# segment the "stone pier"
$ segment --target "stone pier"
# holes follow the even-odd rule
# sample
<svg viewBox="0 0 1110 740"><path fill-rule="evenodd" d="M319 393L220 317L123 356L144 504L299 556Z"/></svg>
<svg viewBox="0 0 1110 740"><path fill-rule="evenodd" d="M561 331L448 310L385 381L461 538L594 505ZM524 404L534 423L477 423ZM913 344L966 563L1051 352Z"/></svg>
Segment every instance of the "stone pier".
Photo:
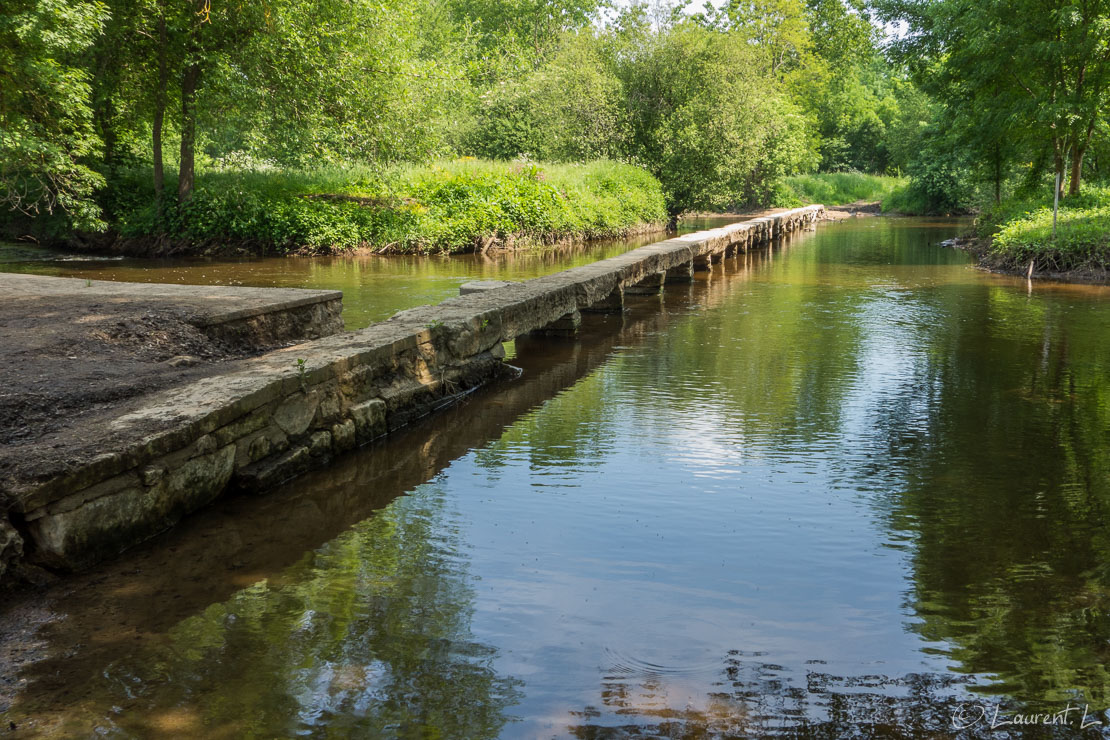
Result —
<svg viewBox="0 0 1110 740"><path fill-rule="evenodd" d="M440 304L411 309L361 330L333 335L237 363L233 371L153 394L128 411L89 433L88 442L68 451L70 463L47 479L7 479L0 493L0 584L5 571L25 561L60 569L85 567L165 530L183 517L230 491L262 491L449 404L464 393L505 373L503 342L534 331L573 332L581 311L622 311L626 295L657 294L665 282L690 281L694 269L720 260L729 250L740 251L769 244L773 238L810 227L822 216L823 206L810 206L648 245L602 261L520 283L475 286Z"/></svg>
<svg viewBox="0 0 1110 740"><path fill-rule="evenodd" d="M657 295L662 292L667 275L666 270L651 274L639 282L624 289L625 293L631 295Z"/></svg>
<svg viewBox="0 0 1110 740"><path fill-rule="evenodd" d="M681 283L688 283L694 281L694 265L692 260L689 262L683 263L678 266L670 268L665 271L665 282L668 284Z"/></svg>

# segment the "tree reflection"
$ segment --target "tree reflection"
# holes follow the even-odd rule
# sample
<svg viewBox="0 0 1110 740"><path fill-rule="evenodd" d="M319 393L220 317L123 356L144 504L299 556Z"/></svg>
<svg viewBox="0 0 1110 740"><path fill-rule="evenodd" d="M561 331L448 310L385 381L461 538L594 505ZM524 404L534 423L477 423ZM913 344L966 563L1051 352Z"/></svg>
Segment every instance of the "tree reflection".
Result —
<svg viewBox="0 0 1110 740"><path fill-rule="evenodd" d="M627 738L667 738L677 740L700 740L704 738L911 738L1103 737L1096 722L1107 720L1101 713L1088 714L1085 728L1081 705L1076 705L1055 725L1019 726L1018 708L989 700L967 699L968 677L928 673L899 676L874 675L843 677L816 670L797 672L759 661L758 656L732 651L725 660L716 690L706 694L696 707L676 708L666 700L667 676L606 676L601 689L601 705L571 712L570 734L583 740Z"/></svg>
<svg viewBox="0 0 1110 740"><path fill-rule="evenodd" d="M1110 531L1106 529L1110 510L1110 403L1110 363L1103 348L1097 311L1085 311L1084 301L1032 299L1010 288L994 285L975 292L935 291L927 300L936 322L913 333L913 344L920 348L912 373L903 378L902 403L872 408L869 421L876 430L874 455L884 460L880 476L869 470L871 482L885 475L887 495L880 498L891 530L907 534L912 544L913 581L908 599L919 620L911 626L930 642L944 644L961 671L984 676L981 691L1012 696L1026 706L1048 710L1072 699L1103 709L1110 705Z"/></svg>
<svg viewBox="0 0 1110 740"><path fill-rule="evenodd" d="M165 647L111 666L105 672L105 690L114 692L125 709L114 719L116 729L149 737L169 731L178 736L228 737L304 735L338 737L497 737L507 719L503 711L517 700L517 682L498 675L492 666L497 650L470 637L469 622L473 593L441 493L429 485L404 498L304 558L275 579L258 583L172 628Z"/></svg>

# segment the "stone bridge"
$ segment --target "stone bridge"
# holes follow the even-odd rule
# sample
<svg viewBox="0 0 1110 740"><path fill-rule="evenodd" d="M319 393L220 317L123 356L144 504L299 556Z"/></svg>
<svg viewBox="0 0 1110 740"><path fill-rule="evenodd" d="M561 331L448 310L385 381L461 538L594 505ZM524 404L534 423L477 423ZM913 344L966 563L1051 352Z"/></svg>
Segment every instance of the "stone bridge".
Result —
<svg viewBox="0 0 1110 740"><path fill-rule="evenodd" d="M457 298L406 311L361 330L329 336L238 363L233 371L155 394L99 431L96 445L73 451L72 464L49 480L16 480L11 489L0 493L0 586L6 570L25 561L59 569L81 568L113 555L172 526L182 517L233 489L261 492L455 401L460 395L506 372L503 343L532 332L567 334L574 332L584 311L620 312L627 297L658 294L666 283L692 281L694 273L742 251L765 246L790 233L813 226L823 214L823 206L809 206L647 245L602 261L520 283L468 284Z"/></svg>

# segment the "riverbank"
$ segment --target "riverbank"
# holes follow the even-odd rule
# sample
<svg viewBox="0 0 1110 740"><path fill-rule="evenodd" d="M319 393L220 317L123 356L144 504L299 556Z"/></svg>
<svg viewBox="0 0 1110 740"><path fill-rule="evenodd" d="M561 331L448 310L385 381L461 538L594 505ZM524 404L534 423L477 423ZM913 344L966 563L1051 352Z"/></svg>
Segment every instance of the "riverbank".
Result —
<svg viewBox="0 0 1110 740"><path fill-rule="evenodd" d="M69 248L145 257L373 253L460 253L542 246L567 242L620 237L663 229L668 217L659 181L640 167L607 161L573 164L487 161L465 158L421 166L409 165L382 171L353 167L310 170L226 170L200 174L190 203L165 202L159 211L148 171L119 174L109 184L105 212L109 232L74 236L66 244Z"/></svg>
<svg viewBox="0 0 1110 740"><path fill-rule="evenodd" d="M1046 281L1100 285L1110 284L1110 267L1063 270L1044 268L1046 264L1052 265L1045 256L1031 256L1029 262L1023 262L999 253L994 249L993 240L989 237L978 237L972 234L951 240L945 245L968 252L977 260L976 268L989 272Z"/></svg>
<svg viewBox="0 0 1110 740"><path fill-rule="evenodd" d="M1098 283L1110 282L1110 188L1088 187L1082 194L1061 200L1054 230L1052 205L1041 200L1009 200L981 216L974 233L959 246L975 254L982 268L1001 273L1075 282Z"/></svg>
<svg viewBox="0 0 1110 740"><path fill-rule="evenodd" d="M63 474L79 462L75 450L87 445L111 449L112 440L105 427L145 396L230 371L236 362L280 347L342 331L341 294L337 291L130 284L0 273L0 341L10 368L0 399L0 578L10 563L20 560L23 539L6 521L12 492L20 480L45 479Z"/></svg>
<svg viewBox="0 0 1110 740"><path fill-rule="evenodd" d="M87 438L98 425L113 418L133 399L226 371L237 360L342 331L340 291L139 284L0 273L0 342L5 348L5 360L19 371L8 374L0 400L0 481L6 489L14 478L47 477L65 469L72 459L59 451L71 442Z"/></svg>
<svg viewBox="0 0 1110 740"><path fill-rule="evenodd" d="M3 511L8 562L18 562L24 554L36 563L66 569L88 565L158 533L228 490L265 490L358 445L394 431L504 372L502 342L550 326L565 334L577 325L580 310L621 312L625 294L659 295L665 282L692 280L695 269L712 270L715 262L810 226L823 210L818 205L676 238L563 272L406 311L363 330L331 336L227 366L226 371L129 400L26 443L3 448ZM34 462L39 457L59 464L54 469Z"/></svg>
<svg viewBox="0 0 1110 740"><path fill-rule="evenodd" d="M909 178L889 175L877 175L854 172L830 172L789 176L782 179L773 199L774 205L781 207L796 207L803 204L820 203L829 208L829 218L835 213L846 213L850 215L878 215L884 213L903 215L925 215L931 212L925 199L915 192Z"/></svg>

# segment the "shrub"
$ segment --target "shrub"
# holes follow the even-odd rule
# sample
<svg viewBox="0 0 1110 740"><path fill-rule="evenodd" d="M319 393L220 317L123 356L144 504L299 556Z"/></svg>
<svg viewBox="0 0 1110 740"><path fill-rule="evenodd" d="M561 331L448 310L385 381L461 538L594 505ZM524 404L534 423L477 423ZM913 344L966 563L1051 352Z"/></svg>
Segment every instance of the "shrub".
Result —
<svg viewBox="0 0 1110 740"><path fill-rule="evenodd" d="M113 182L107 208L115 230L126 239L164 235L196 246L222 244L271 253L344 251L359 247L393 251L464 252L490 242L540 244L559 240L619 236L644 225L662 223L667 216L660 184L647 172L634 166L605 161L579 165L548 165L466 159L421 166L407 165L382 172L357 167L299 171L219 171L200 175L192 200L182 207L170 202L159 213L143 173L132 173Z"/></svg>
<svg viewBox="0 0 1110 740"><path fill-rule="evenodd" d="M1000 227L990 246L990 255L1002 264L1012 267L1021 267L1032 261L1039 270L1070 271L1088 270L1103 271L1110 269L1110 205L1090 208L1069 208L1059 213L1056 236L1052 232L1052 208L1042 207L1008 221Z"/></svg>

